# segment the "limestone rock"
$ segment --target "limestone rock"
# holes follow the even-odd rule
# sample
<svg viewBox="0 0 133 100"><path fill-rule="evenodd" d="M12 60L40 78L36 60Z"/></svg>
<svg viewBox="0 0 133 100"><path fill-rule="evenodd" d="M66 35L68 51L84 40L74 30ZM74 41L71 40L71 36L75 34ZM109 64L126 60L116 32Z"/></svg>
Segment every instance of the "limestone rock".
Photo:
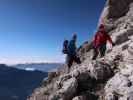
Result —
<svg viewBox="0 0 133 100"><path fill-rule="evenodd" d="M57 100L55 99L59 100L57 99L65 100L69 100L73 98L76 93L77 89L77 84L78 86L77 81L75 78L70 78L72 79L68 79L67 81L64 81L63 86L62 85L61 89L59 89L56 93L51 95L50 98L50 100Z"/></svg>
<svg viewBox="0 0 133 100"><path fill-rule="evenodd" d="M111 66L103 61L104 62L100 61L96 61L95 63L94 61L94 64L91 70L90 69L91 75L92 76L97 80L105 80L112 76L113 74L113 70L112 72Z"/></svg>
<svg viewBox="0 0 133 100"><path fill-rule="evenodd" d="M97 96L91 93L85 93L85 94L78 96L72 99L73 100L97 100L99 98Z"/></svg>

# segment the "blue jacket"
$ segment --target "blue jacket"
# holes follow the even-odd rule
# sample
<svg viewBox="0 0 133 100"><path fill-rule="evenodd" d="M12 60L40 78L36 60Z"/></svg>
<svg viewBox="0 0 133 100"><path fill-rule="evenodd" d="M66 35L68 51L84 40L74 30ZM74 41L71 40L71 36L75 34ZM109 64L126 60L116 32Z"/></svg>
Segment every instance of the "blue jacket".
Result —
<svg viewBox="0 0 133 100"><path fill-rule="evenodd" d="M68 55L72 56L76 55L76 47L75 40L71 40L70 42L69 40L68 47Z"/></svg>

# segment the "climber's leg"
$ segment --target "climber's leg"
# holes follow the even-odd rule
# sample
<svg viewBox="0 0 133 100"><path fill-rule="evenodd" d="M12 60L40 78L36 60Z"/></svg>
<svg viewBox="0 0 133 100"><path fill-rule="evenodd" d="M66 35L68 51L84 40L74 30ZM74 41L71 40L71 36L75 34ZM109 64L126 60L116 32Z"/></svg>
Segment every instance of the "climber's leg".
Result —
<svg viewBox="0 0 133 100"><path fill-rule="evenodd" d="M102 44L104 45L101 45L99 49L100 51L100 56L101 58L105 56L106 50L106 44Z"/></svg>
<svg viewBox="0 0 133 100"><path fill-rule="evenodd" d="M73 63L73 57L68 55L67 58L67 64L68 68L72 68L71 67Z"/></svg>
<svg viewBox="0 0 133 100"><path fill-rule="evenodd" d="M92 60L96 60L97 56L98 56L99 52L98 48L94 48L93 51L93 55Z"/></svg>
<svg viewBox="0 0 133 100"><path fill-rule="evenodd" d="M81 61L79 57L75 56L74 55L74 60L77 64L81 64Z"/></svg>

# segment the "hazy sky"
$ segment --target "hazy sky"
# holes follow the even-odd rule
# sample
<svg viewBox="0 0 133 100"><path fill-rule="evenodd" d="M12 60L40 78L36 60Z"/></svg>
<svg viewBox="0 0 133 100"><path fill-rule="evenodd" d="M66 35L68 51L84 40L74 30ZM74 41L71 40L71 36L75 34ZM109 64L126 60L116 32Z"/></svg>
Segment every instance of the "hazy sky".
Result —
<svg viewBox="0 0 133 100"><path fill-rule="evenodd" d="M60 62L64 61L64 58L62 52L61 54L62 44L64 37L70 39L71 35L72 32L76 32L78 35L78 46L86 40L88 40L92 35L96 27L98 20L99 17L104 5L105 0L0 0L0 63L6 63L11 64L15 63L36 62L47 62L45 61L54 62Z"/></svg>

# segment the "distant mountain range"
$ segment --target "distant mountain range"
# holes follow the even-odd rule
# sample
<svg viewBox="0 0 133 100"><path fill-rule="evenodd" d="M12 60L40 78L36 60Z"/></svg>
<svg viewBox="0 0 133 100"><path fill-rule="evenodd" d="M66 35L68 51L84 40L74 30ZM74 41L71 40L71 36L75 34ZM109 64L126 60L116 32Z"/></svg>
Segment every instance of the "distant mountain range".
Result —
<svg viewBox="0 0 133 100"><path fill-rule="evenodd" d="M58 63L32 63L30 64L21 64L13 65L12 67L25 70L32 70L30 71L36 70L46 72L51 71L49 70L55 69L62 66L64 64Z"/></svg>
<svg viewBox="0 0 133 100"><path fill-rule="evenodd" d="M42 80L46 77L47 77L48 73L47 72L43 72L35 70L36 71L30 71L22 70L11 67L8 66L4 64L0 64L0 100L26 100L26 97L32 93L35 88L39 86ZM21 66L24 68L29 67L31 66L29 64L24 67L23 66L25 65L17 65L16 67L21 68ZM31 63L32 67L36 65ZM40 66L40 68L41 68L41 64L37 66L36 67ZM44 71L45 69L42 68L42 69L40 69ZM48 69L50 69L45 67L47 71Z"/></svg>

